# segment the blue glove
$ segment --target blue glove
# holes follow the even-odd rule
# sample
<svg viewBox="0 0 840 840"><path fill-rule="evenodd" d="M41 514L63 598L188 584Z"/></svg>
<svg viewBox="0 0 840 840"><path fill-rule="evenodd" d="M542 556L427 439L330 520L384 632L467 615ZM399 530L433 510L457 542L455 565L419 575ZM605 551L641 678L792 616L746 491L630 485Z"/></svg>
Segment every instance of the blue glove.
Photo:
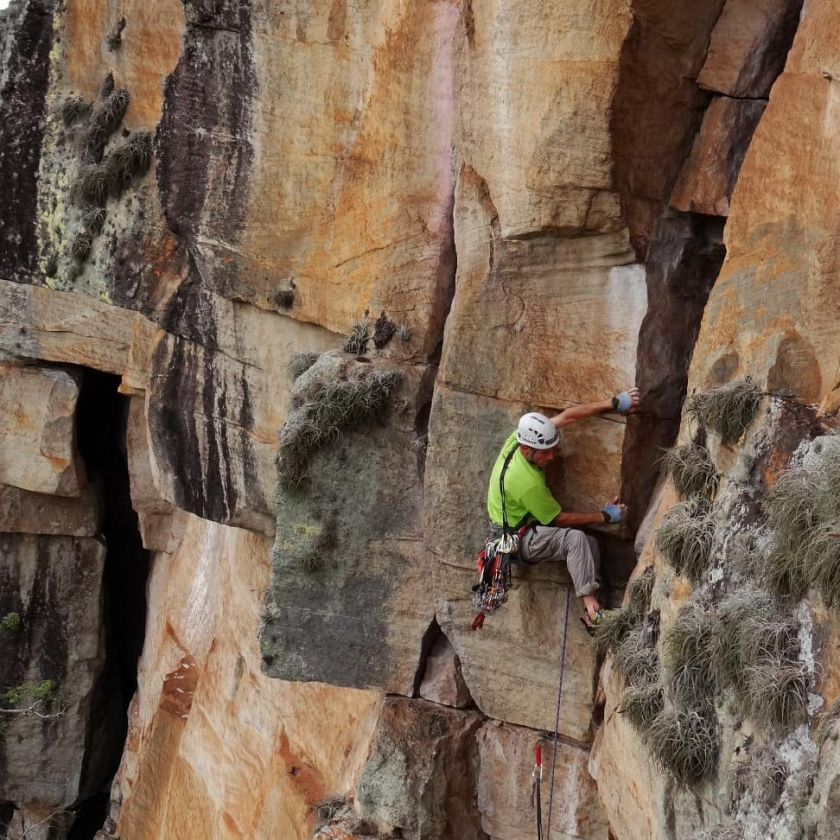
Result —
<svg viewBox="0 0 840 840"><path fill-rule="evenodd" d="M622 511L621 506L610 503L603 507L601 512L605 523L610 524L615 524L620 522L622 517Z"/></svg>
<svg viewBox="0 0 840 840"><path fill-rule="evenodd" d="M627 414L632 406L632 399L630 394L626 391L623 391L612 398L613 409L620 414Z"/></svg>

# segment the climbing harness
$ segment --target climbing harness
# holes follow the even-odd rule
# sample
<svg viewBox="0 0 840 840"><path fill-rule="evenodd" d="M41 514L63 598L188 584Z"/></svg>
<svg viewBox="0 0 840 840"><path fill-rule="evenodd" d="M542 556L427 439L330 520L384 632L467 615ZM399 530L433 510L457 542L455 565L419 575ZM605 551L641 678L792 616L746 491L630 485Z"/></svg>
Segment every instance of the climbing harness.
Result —
<svg viewBox="0 0 840 840"><path fill-rule="evenodd" d="M497 537L489 536L477 559L479 580L473 587L473 605L479 610L472 623L471 628L474 632L483 626L486 615L493 612L507 602L512 580L511 562L518 552L521 537L529 526L511 528L508 522L505 501L504 477L508 467L518 447L514 446L506 457L500 475L500 488L503 526L501 535Z"/></svg>
<svg viewBox="0 0 840 840"><path fill-rule="evenodd" d="M570 607L571 588L567 587L560 665L559 679L552 750L552 762L550 778L547 826L544 840L550 840L557 750L563 684L566 654L566 645ZM537 780L535 796L537 834L537 840L543 840L542 827L542 817L539 784ZM541 742L538 742L535 751L538 761L540 779L542 776ZM534 777L538 771L535 765Z"/></svg>

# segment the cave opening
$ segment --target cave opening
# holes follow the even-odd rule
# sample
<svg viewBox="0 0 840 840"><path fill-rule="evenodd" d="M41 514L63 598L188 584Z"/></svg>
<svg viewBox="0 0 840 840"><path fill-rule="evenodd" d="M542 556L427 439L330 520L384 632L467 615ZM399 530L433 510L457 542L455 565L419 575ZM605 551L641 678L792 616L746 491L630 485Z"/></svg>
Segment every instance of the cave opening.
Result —
<svg viewBox="0 0 840 840"><path fill-rule="evenodd" d="M102 536L106 546L103 586L107 660L97 720L92 721L91 732L98 743L90 745L87 772L102 780L97 793L80 803L68 840L91 840L105 821L110 800L110 788L122 754L128 727L127 714L129 705L137 687L137 664L144 645L146 614L146 586L151 564L151 555L142 545L137 513L131 505L127 445L127 432L130 398L119 393L120 377L86 368L77 410L77 442L90 482L98 488L102 506Z"/></svg>

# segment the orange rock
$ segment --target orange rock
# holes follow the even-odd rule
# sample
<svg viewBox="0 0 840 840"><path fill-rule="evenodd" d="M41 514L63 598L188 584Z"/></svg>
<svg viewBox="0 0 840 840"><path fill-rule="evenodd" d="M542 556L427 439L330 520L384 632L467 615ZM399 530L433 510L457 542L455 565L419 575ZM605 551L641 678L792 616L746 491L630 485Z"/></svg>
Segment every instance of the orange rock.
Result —
<svg viewBox="0 0 840 840"><path fill-rule="evenodd" d="M721 97L715 97L706 112L701 129L695 140L690 157L684 166L676 183L670 199L670 205L678 210L695 212L708 215L727 216L731 197L741 165L756 126L764 110L765 103Z"/></svg>
<svg viewBox="0 0 840 840"><path fill-rule="evenodd" d="M712 33L707 56L697 81L702 87L738 98L764 98L769 95L772 84L783 68L787 53L796 31L803 0L728 0Z"/></svg>

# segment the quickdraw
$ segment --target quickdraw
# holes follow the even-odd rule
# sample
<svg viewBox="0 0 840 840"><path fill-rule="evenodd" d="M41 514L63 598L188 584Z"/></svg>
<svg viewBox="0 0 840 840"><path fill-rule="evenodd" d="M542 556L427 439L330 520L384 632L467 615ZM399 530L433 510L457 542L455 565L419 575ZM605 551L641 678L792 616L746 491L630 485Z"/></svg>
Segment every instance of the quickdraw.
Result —
<svg viewBox="0 0 840 840"><path fill-rule="evenodd" d="M532 793L536 816L536 836L537 840L543 840L541 798L541 783L543 774L542 761L542 751L541 742L538 742L535 747L535 764L532 773Z"/></svg>

